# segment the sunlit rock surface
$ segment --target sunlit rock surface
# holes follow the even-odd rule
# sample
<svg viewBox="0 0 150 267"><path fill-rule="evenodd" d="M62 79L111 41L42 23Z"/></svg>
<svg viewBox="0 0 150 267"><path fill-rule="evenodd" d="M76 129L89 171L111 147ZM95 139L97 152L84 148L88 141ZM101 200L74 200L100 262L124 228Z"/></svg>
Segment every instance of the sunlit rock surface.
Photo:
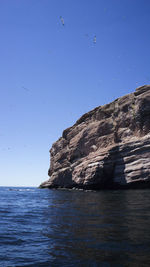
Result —
<svg viewBox="0 0 150 267"><path fill-rule="evenodd" d="M136 89L134 93L129 94L117 99L111 103L98 107L82 116L73 126L64 131L61 138L53 144L50 151L51 157L50 164L50 168L48 172L50 179L39 186L42 188L72 188L95 189L128 188L143 188L150 187L150 85L146 85Z"/></svg>

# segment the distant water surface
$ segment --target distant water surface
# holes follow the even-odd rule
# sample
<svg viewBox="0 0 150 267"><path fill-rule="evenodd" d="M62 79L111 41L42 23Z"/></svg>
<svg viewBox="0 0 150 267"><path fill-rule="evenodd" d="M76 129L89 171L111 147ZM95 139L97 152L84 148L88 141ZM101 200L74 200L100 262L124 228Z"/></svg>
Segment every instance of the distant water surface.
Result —
<svg viewBox="0 0 150 267"><path fill-rule="evenodd" d="M107 191L96 192L76 191L54 190L31 188L16 188L0 187L0 266L4 267L23 266L98 266L106 267L113 266L150 266L150 190Z"/></svg>

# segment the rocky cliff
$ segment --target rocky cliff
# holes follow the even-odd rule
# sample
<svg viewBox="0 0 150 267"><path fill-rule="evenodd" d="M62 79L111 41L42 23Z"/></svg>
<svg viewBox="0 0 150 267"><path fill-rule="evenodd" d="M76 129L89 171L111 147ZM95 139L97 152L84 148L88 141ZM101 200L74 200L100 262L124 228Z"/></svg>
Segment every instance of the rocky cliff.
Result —
<svg viewBox="0 0 150 267"><path fill-rule="evenodd" d="M64 131L61 138L52 145L50 152L51 156L50 167L48 173L51 179L41 184L40 188L58 188L62 187L69 188L98 189L121 188L137 188L150 187L150 85L146 85L136 89L134 93L129 94L117 99L111 103L103 106L100 106L85 114L71 127L65 130Z"/></svg>

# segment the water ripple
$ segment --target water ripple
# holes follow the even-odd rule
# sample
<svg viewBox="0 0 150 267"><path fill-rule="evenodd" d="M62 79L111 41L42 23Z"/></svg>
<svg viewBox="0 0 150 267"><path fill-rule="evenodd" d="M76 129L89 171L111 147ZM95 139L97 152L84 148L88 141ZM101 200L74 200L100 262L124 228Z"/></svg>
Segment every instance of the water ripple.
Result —
<svg viewBox="0 0 150 267"><path fill-rule="evenodd" d="M138 190L98 192L46 190L41 190L34 188L0 188L0 213L1 217L0 224L0 242L1 246L0 255L0 266L4 267L23 266L86 266L150 266L150 216L149 212L150 208L150 190Z"/></svg>

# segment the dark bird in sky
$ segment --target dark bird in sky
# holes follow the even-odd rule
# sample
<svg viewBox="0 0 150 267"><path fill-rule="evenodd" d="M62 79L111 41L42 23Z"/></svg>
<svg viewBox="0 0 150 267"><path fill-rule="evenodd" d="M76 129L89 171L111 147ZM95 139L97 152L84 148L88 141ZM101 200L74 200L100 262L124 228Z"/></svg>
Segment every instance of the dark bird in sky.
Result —
<svg viewBox="0 0 150 267"><path fill-rule="evenodd" d="M64 20L62 16L60 16L60 19L63 26L64 26Z"/></svg>

